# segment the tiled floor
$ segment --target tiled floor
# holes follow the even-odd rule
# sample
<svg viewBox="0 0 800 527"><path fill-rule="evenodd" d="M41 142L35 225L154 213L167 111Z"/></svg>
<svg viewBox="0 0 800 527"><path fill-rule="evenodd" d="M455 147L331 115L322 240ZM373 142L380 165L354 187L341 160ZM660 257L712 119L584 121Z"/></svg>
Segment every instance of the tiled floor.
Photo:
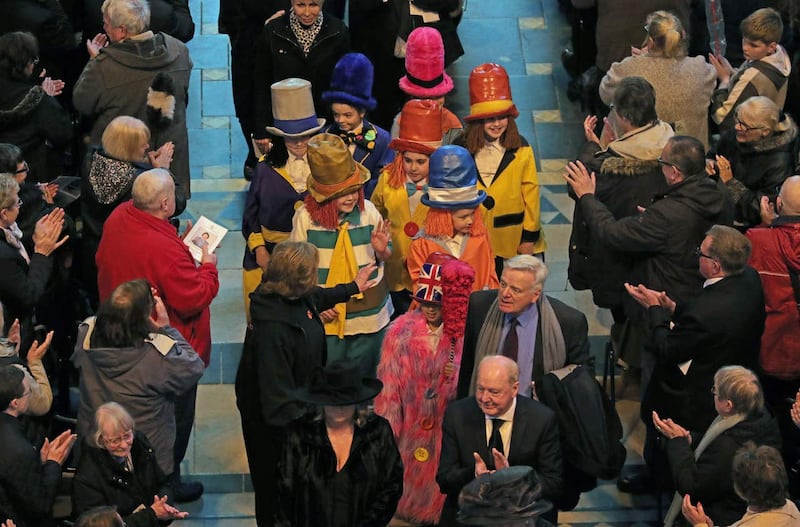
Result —
<svg viewBox="0 0 800 527"><path fill-rule="evenodd" d="M233 389L233 385L245 328L240 272L244 243L239 231L247 183L240 176L246 149L233 111L229 75L230 56L227 36L217 34L218 0L190 0L190 6L199 32L189 44L195 68L190 89L189 118L193 197L185 214L188 219L205 215L232 229L219 250L221 292L212 305L213 354L198 394L198 412L192 444L184 464L185 471L203 480L209 492L201 500L185 507L192 514L183 526L254 527L251 490ZM580 108L568 102L565 95L566 77L558 57L569 38L569 29L557 8L557 0L470 0L459 30L466 54L449 69L457 88L448 98L448 104L459 116L468 113L467 82L469 71L478 64L491 61L502 64L510 74L514 100L520 111L518 127L534 148L542 191L542 216L548 244L547 261L550 272L546 287L548 293L584 311L589 321L593 349L598 356L598 371L603 366L599 354L607 338L611 315L594 307L588 294L572 290L567 283L567 250L573 201L567 196L561 173L566 160L574 155L582 141ZM646 525L657 520L653 497L635 498L617 493L613 482L604 482L594 491L585 495L575 511L559 515L563 525ZM637 404L628 397L621 397L617 405L625 428L630 462L640 462L641 440Z"/></svg>

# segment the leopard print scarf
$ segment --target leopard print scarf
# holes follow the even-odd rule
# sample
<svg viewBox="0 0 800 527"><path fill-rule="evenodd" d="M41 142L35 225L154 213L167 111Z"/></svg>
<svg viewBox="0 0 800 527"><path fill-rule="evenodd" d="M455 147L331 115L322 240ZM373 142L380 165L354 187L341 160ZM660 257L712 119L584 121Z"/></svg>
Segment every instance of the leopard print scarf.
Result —
<svg viewBox="0 0 800 527"><path fill-rule="evenodd" d="M311 47L321 28L323 20L323 12L320 12L318 17L312 25L307 27L302 25L293 10L291 10L289 15L290 27L298 42L302 48L305 56L307 56Z"/></svg>

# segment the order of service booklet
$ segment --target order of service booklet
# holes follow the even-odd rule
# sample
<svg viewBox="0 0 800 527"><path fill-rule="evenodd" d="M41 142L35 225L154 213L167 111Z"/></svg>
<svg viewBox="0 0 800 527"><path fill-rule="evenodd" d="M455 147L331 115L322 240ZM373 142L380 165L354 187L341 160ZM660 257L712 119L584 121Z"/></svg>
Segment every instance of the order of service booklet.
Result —
<svg viewBox="0 0 800 527"><path fill-rule="evenodd" d="M210 220L206 216L201 216L193 226L189 232L184 238L184 244L188 246L191 253L195 260L199 263L202 258L202 247L206 246L209 253L213 253L218 246L222 239L227 234L228 229Z"/></svg>

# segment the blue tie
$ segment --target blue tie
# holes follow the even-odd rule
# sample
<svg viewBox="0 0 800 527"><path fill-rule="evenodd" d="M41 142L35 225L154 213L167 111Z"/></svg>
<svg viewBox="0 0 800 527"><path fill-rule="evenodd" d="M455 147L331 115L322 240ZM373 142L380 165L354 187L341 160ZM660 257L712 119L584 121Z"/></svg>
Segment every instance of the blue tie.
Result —
<svg viewBox="0 0 800 527"><path fill-rule="evenodd" d="M418 185L412 182L406 182L406 187L407 193L409 197L413 196L417 191L421 191L425 192L429 189L427 184L422 185Z"/></svg>

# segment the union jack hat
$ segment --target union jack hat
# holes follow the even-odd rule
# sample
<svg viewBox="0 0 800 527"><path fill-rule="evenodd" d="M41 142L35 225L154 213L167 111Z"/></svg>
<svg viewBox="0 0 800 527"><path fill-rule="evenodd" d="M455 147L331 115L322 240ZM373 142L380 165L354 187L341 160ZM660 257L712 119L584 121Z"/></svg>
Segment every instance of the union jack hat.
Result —
<svg viewBox="0 0 800 527"><path fill-rule="evenodd" d="M415 285L414 299L419 302L423 302L442 303L442 284L441 271L445 262L455 258L450 255L439 252L435 252L430 254L421 269Z"/></svg>

